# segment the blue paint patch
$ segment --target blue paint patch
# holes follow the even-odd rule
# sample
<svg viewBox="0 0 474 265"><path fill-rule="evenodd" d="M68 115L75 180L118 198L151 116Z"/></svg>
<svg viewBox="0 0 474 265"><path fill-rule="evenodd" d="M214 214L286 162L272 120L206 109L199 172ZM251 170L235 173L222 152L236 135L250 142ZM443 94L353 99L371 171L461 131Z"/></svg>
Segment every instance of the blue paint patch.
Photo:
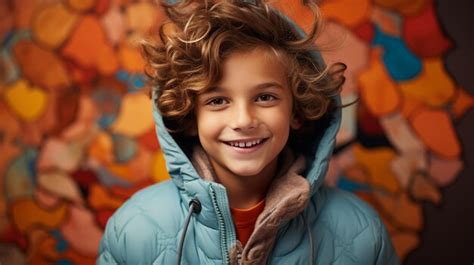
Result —
<svg viewBox="0 0 474 265"><path fill-rule="evenodd" d="M101 183L102 184L107 187L110 187L116 185L126 188L130 188L132 185L128 181L124 180L117 176L112 173L104 167L103 166L99 166L95 169L97 176L97 177Z"/></svg>
<svg viewBox="0 0 474 265"><path fill-rule="evenodd" d="M60 265L74 265L71 261L63 259L61 259L57 261L57 264Z"/></svg>
<svg viewBox="0 0 474 265"><path fill-rule="evenodd" d="M126 163L136 155L138 149L137 146L136 141L132 138L123 135L117 134L111 134L111 136L113 144L113 151L115 159L116 162L121 163Z"/></svg>
<svg viewBox="0 0 474 265"><path fill-rule="evenodd" d="M142 88L145 86L145 77L141 74L135 74L132 78L132 83L134 88L136 88L135 90Z"/></svg>
<svg viewBox="0 0 474 265"><path fill-rule="evenodd" d="M340 176L340 177L336 185L338 188L351 192L366 191L370 191L371 189L371 187L370 186L366 184L362 184L351 180L344 176Z"/></svg>
<svg viewBox="0 0 474 265"><path fill-rule="evenodd" d="M68 247L68 243L67 242L64 238L62 234L59 230L53 230L49 233L56 239L57 242L55 248L59 253L62 253L66 251Z"/></svg>
<svg viewBox="0 0 474 265"><path fill-rule="evenodd" d="M104 129L110 126L116 119L120 110L122 97L121 97L120 93L112 89L98 88L92 95L93 100L99 109L101 115L98 120L100 127Z"/></svg>
<svg viewBox="0 0 474 265"><path fill-rule="evenodd" d="M118 70L116 74L116 78L120 81L124 82L128 81L129 77L129 76L128 72L127 72L123 70Z"/></svg>
<svg viewBox="0 0 474 265"><path fill-rule="evenodd" d="M124 70L120 70L116 72L116 78L120 81L125 84L129 93L133 93L139 91L145 86L146 80L146 76L142 74L138 73L132 73L132 74Z"/></svg>
<svg viewBox="0 0 474 265"><path fill-rule="evenodd" d="M13 55L12 54L12 49L19 41L24 40L30 41L32 39L32 35L30 30L23 30L19 31L11 31L7 33L2 41L0 56L0 62L4 70L4 83L9 84L13 83L21 77L21 70L17 64Z"/></svg>
<svg viewBox="0 0 474 265"><path fill-rule="evenodd" d="M13 161L7 169L4 180L4 193L7 200L12 200L17 197L21 197L25 196L28 197L33 196L35 187L37 182L36 177L37 177L35 168L37 163L38 151L34 149L27 149Z"/></svg>
<svg viewBox="0 0 474 265"><path fill-rule="evenodd" d="M416 77L422 71L422 62L415 54L411 52L403 40L398 37L385 34L376 24L375 29L375 35L372 41L372 46L382 46L384 50L383 57L383 62L392 79L398 82L403 81L410 80Z"/></svg>

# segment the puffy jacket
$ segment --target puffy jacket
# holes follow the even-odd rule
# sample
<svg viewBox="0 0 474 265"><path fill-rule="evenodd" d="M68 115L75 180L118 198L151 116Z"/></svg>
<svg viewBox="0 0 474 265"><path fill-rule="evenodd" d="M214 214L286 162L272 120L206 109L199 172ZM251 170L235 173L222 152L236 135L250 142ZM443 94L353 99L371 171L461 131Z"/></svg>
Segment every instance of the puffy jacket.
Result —
<svg viewBox="0 0 474 265"><path fill-rule="evenodd" d="M264 231L260 237L248 242L246 248L235 254L233 250L240 249L231 215L225 188L221 184L203 179L189 157L183 151L180 146L166 130L161 117L155 108L154 114L159 140L167 162L167 167L172 179L149 187L137 193L114 213L108 222L100 246L97 264L176 264L178 257L178 245L184 229L184 223L189 211L189 204L192 199L198 199L201 205L201 211L192 215L183 246L182 264L223 264L236 263L240 261L244 264L360 264L376 264L381 265L400 264L386 230L376 212L352 194L322 185L332 151L340 120L340 110L335 110L324 122L323 128L311 144L315 149L314 155L305 157L306 166L299 181L293 182L294 188L279 184L285 188L278 190L272 199L277 201L272 204L268 203L263 213L272 220L265 222L261 215L258 221ZM301 195L305 193L301 179L308 185L307 196ZM268 209L268 205L274 205L273 209ZM281 210L284 214L273 214Z"/></svg>
<svg viewBox="0 0 474 265"><path fill-rule="evenodd" d="M144 189L136 194L114 213L108 222L101 242L97 264L175 264L180 257L182 264L338 264L344 265L357 264L391 265L400 264L388 234L377 213L365 203L352 194L322 185L328 167L341 117L340 109L336 109L317 122L318 132L308 146L308 151L298 158L292 158L290 152L282 174L275 178L268 192L265 208L258 218L254 232L244 248L238 243L225 187L208 177L209 168L204 155L199 155L199 149L191 154L186 151L185 145L168 133L157 109L153 107L154 119L159 140L171 179ZM192 200L199 201L199 210L193 213L189 208ZM314 60L321 60L319 54L314 54ZM179 253L179 244L183 243L183 252ZM190 218L189 225L185 225L186 217ZM181 243L183 234L186 238Z"/></svg>

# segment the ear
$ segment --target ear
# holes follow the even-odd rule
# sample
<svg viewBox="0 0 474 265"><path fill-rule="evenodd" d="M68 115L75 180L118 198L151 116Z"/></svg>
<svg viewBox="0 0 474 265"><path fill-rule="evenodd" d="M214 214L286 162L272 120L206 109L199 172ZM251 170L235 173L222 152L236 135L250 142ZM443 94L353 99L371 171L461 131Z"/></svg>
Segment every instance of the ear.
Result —
<svg viewBox="0 0 474 265"><path fill-rule="evenodd" d="M301 128L302 127L302 123L299 118L298 118L294 116L291 119L290 123L290 127L295 130L297 130Z"/></svg>

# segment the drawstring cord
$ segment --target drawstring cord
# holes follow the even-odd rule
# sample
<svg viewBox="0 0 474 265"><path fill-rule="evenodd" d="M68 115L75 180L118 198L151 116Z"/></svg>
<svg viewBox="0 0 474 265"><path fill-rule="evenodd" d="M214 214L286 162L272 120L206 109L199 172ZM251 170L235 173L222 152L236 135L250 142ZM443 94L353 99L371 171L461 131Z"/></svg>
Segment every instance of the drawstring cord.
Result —
<svg viewBox="0 0 474 265"><path fill-rule="evenodd" d="M309 264L312 265L314 262L313 243L313 238L311 229L308 224L305 216L303 216L303 220L307 230L309 243L310 253L310 260Z"/></svg>
<svg viewBox="0 0 474 265"><path fill-rule="evenodd" d="M200 201L196 197L189 202L189 208L188 213L186 217L183 231L180 240L179 244L178 251L177 265L180 265L181 263L182 254L185 238L192 214L193 213L199 214L202 208Z"/></svg>

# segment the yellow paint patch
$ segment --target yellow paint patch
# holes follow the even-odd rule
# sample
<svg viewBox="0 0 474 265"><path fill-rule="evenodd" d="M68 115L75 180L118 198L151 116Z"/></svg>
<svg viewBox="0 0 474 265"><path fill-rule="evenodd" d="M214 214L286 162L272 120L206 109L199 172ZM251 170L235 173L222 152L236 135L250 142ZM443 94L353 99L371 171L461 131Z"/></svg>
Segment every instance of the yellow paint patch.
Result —
<svg viewBox="0 0 474 265"><path fill-rule="evenodd" d="M395 193L400 191L401 187L391 167L391 164L396 155L392 149L388 148L384 148L366 149L360 145L354 145L354 154L355 158L359 165L363 167L366 171L369 177L369 181L374 187L382 189L391 193Z"/></svg>
<svg viewBox="0 0 474 265"><path fill-rule="evenodd" d="M28 198L29 199L21 199L14 201L11 205L11 212L12 220L15 224L19 231L25 233L31 228L35 226L41 226L45 227L49 229L54 229L58 227L63 221L66 215L67 209L67 205L63 203L56 207L51 209L46 209L39 206L37 202L33 200Z"/></svg>
<svg viewBox="0 0 474 265"><path fill-rule="evenodd" d="M169 173L168 172L166 168L166 163L163 154L161 150L159 150L154 154L153 158L152 167L152 179L156 182L160 182L165 180L170 179Z"/></svg>
<svg viewBox="0 0 474 265"><path fill-rule="evenodd" d="M132 94L126 94L123 99L120 112L117 119L111 127L114 132L128 136L133 137L137 137L148 131L153 125L152 107L151 102L148 96L144 93L136 93Z"/></svg>
<svg viewBox="0 0 474 265"><path fill-rule="evenodd" d="M38 119L42 115L44 111L46 106L47 96L45 92L41 89L37 87L33 87L29 85L24 79L18 81L11 86L6 88L5 94L5 98L6 102L11 109L22 119L26 121L32 121Z"/></svg>
<svg viewBox="0 0 474 265"><path fill-rule="evenodd" d="M441 58L431 58L423 61L423 70L415 79L398 83L404 96L408 98L413 98L430 106L439 107L450 102L453 98L455 96L456 88L455 84L444 68L443 62Z"/></svg>

